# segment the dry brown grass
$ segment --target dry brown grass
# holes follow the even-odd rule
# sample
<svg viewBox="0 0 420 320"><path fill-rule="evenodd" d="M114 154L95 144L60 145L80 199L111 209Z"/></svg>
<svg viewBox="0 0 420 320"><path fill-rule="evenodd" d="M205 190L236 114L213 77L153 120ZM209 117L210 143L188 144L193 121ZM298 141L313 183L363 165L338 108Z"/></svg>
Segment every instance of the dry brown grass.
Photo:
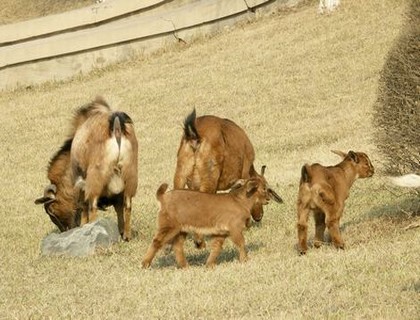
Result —
<svg viewBox="0 0 420 320"><path fill-rule="evenodd" d="M95 4L95 0L2 0L0 6L0 25L14 23L41 17L53 14L56 14L76 9Z"/></svg>
<svg viewBox="0 0 420 320"><path fill-rule="evenodd" d="M403 229L417 218L403 212L417 201L396 188L387 190L382 172L382 159L373 143L374 128L371 123L380 72L386 56L402 27L407 1L379 0L365 1L342 1L340 9L330 16L316 15L316 2L286 14L280 14L241 25L211 39L197 41L191 46L123 64L70 82L46 85L28 90L0 93L2 149L0 223L0 319L93 319L138 318L275 319L416 319L419 314L419 229ZM245 233L251 261L242 265L237 262L237 252L228 242L214 271L203 267L208 252L195 250L190 240L186 246L187 259L193 267L184 271L176 268L173 254L159 254L150 270L141 270L140 261L155 232L157 208L154 194L160 183L172 181L183 119L195 106L199 115L214 114L232 119L244 128L255 145L258 165L267 164L266 176L285 200L285 205L269 204L261 224L255 225ZM72 111L97 95L105 96L111 105L128 113L134 120L140 147L139 170L139 192L133 203L134 239L93 257L78 259L40 257L40 240L55 229L42 209L33 204L47 182L45 171L48 160L64 139ZM296 250L296 201L300 168L304 162L336 163L339 159L329 149L367 151L377 170L373 178L356 182L346 205L342 227L347 249L338 253L330 244L317 250L311 247L306 257L299 257ZM111 209L105 216L116 219Z"/></svg>

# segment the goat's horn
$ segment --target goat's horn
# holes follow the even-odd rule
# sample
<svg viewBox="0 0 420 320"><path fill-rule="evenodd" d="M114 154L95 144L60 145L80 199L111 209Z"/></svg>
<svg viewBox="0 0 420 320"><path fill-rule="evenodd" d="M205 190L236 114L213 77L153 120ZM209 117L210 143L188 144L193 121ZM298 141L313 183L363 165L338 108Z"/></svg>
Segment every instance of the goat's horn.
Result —
<svg viewBox="0 0 420 320"><path fill-rule="evenodd" d="M50 193L53 193L55 195L57 191L57 188L55 184L51 184L46 187L45 187L44 191L44 195L45 197L50 196L51 196Z"/></svg>

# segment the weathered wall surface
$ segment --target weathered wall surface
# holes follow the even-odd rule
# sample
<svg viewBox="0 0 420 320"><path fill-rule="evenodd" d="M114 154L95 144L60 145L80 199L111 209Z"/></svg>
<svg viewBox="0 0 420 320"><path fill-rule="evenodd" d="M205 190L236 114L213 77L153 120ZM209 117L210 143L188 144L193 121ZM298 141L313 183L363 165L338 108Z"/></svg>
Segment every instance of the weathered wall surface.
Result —
<svg viewBox="0 0 420 320"><path fill-rule="evenodd" d="M98 68L127 59L139 54L146 54L168 45L178 42L179 38L187 40L200 34L207 34L259 13L272 11L281 6L294 6L301 0L168 0L164 1L154 0L107 0L97 5L65 13L4 26L0 27L0 90L31 85L53 80L63 80L78 74L88 72L94 68Z"/></svg>

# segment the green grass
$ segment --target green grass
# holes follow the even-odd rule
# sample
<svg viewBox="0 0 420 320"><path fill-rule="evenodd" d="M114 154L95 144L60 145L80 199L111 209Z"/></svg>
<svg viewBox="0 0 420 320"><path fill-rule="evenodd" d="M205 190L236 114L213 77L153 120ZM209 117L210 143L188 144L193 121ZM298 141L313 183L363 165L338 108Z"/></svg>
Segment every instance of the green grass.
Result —
<svg viewBox="0 0 420 320"><path fill-rule="evenodd" d="M420 250L419 229L403 229L418 219L405 212L419 201L398 189L388 186L382 172L383 160L373 143L375 130L371 123L380 72L388 52L403 26L407 1L375 0L368 1L344 2L335 14L323 16L316 15L316 1L307 6L240 25L209 39L200 39L183 48L171 48L160 54L131 61L74 80L0 94L2 152L0 153L2 189L0 207L0 319L109 319L128 318L283 319L416 319L420 313L419 303L420 267L418 260ZM155 192L161 182L172 182L183 119L195 106L199 115L212 114L232 119L246 130L256 150L256 166L267 165L266 177L285 201L284 205L269 204L262 222L251 227L245 234L250 260L244 264L238 263L236 249L227 241L218 266L212 271L204 267L208 251L197 251L189 240L186 244L187 258L192 266L187 270L177 270L173 254L159 253L150 270L141 270L140 262L155 233L157 208ZM46 183L46 169L49 158L61 144L67 134L72 111L98 94L103 95L114 108L125 111L133 118L139 142L139 190L133 204L134 239L128 243L119 243L109 250L88 258L40 257L40 241L48 234L56 230L41 207L33 205L34 199L40 196ZM346 251L336 251L330 244L318 249L311 248L305 257L298 256L296 249L296 200L300 169L304 162L338 163L339 159L330 149L366 151L377 169L374 178L356 181L347 202L342 221L343 236L347 246ZM116 219L113 209L102 215ZM310 234L311 240L315 229L311 223Z"/></svg>

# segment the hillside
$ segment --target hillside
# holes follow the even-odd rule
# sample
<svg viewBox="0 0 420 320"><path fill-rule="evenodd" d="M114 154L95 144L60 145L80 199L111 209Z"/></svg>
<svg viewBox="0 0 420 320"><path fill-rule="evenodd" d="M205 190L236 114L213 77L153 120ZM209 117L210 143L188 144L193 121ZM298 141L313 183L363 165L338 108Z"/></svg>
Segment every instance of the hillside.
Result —
<svg viewBox="0 0 420 320"><path fill-rule="evenodd" d="M317 0L296 9L243 23L211 38L203 37L189 44L166 49L152 56L137 57L130 61L65 82L0 93L2 151L0 155L2 192L0 206L0 274L0 319L19 319L153 319L258 319L416 319L420 313L419 296L419 273L420 229L405 229L419 218L406 213L418 200L402 190L389 186L383 170L384 160L375 145L375 129L372 123L373 110L377 97L379 77L388 53L403 28L409 1L374 0L343 1L339 10L332 15L317 15ZM250 260L244 264L238 263L237 249L227 240L217 268L210 270L203 267L209 251L197 251L190 240L186 244L187 258L192 266L187 270L176 269L173 253L160 252L149 271L141 269L140 262L155 233L157 208L155 191L162 182L172 183L183 119L195 107L198 115L211 114L232 119L248 133L256 152L256 166L267 165L266 178L286 202L282 205L268 204L262 223L255 223L245 234ZM133 240L91 257L79 259L42 257L39 249L41 240L56 229L42 208L33 204L47 183L46 168L51 157L65 139L73 111L100 94L115 108L127 112L134 122L139 143L139 190L133 202ZM318 162L328 165L337 163L339 159L330 149L365 151L376 168L373 178L356 181L347 200L341 227L347 250L337 251L329 243L318 249L310 248L306 256L300 257L296 250L296 200L301 166L307 162ZM117 219L112 209L100 215ZM314 228L311 220L308 237L313 240Z"/></svg>

